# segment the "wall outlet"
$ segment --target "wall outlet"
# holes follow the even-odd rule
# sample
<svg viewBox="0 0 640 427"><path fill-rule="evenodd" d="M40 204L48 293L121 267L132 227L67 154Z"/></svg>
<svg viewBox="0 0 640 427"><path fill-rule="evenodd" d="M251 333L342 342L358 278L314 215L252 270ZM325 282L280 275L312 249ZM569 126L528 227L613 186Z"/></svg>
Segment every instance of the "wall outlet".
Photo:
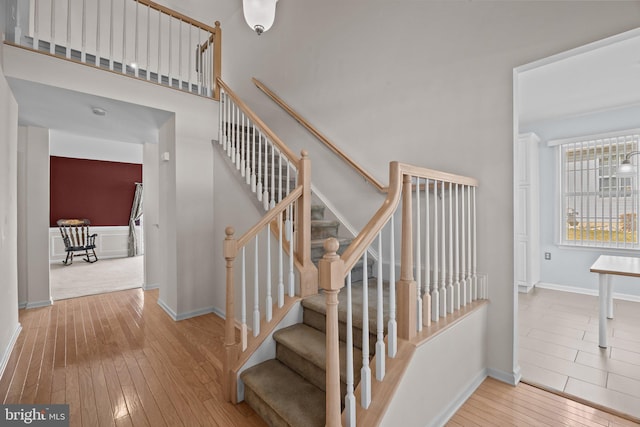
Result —
<svg viewBox="0 0 640 427"><path fill-rule="evenodd" d="M545 260L551 260L551 253L549 252L545 252L544 255Z"/></svg>

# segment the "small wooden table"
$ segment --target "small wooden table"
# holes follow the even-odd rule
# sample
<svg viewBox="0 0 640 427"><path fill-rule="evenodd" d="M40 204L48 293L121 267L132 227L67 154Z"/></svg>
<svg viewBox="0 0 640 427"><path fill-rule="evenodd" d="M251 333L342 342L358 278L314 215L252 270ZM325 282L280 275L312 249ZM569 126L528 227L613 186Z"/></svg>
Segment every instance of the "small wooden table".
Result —
<svg viewBox="0 0 640 427"><path fill-rule="evenodd" d="M599 273L599 346L603 348L607 348L607 329L606 318L613 319L613 304L611 275L615 275L636 277L640 277L640 258L636 257L617 256L601 255L591 267L590 272Z"/></svg>

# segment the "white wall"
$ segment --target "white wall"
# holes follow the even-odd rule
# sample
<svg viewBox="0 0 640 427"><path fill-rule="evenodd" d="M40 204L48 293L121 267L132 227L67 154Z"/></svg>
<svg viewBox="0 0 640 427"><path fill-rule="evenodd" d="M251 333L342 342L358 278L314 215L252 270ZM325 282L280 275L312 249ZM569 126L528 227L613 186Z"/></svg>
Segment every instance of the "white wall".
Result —
<svg viewBox="0 0 640 427"><path fill-rule="evenodd" d="M144 158L143 169L144 194L143 205L144 216L143 221L143 230L145 245L144 283L143 288L148 289L158 287L160 282L161 260L160 262L159 203L159 166L158 162L159 156L158 144L145 143L143 147Z"/></svg>
<svg viewBox="0 0 640 427"><path fill-rule="evenodd" d="M138 144L83 136L59 130L52 130L50 133L50 155L54 156L96 160L139 164L143 164L143 148L142 144Z"/></svg>
<svg viewBox="0 0 640 427"><path fill-rule="evenodd" d="M12 47L5 47L5 75L13 77L159 109L175 113L161 129L159 151L169 151L171 160L159 163L159 206L164 217L160 216L160 244L165 251L158 264L169 273L160 275L160 302L164 302L163 307L175 317L183 317L213 310L214 305L224 306L224 302L213 301L214 287L211 277L211 258L215 243L212 238L206 238L213 226L212 173L213 163L211 141L217 134L217 103L212 100L138 81L123 76L94 69ZM189 268L179 268L179 262L188 263ZM195 244L192 239L195 234L201 237ZM172 126L164 129L170 121ZM183 221L177 228L177 221Z"/></svg>
<svg viewBox="0 0 640 427"><path fill-rule="evenodd" d="M488 274L491 304L488 316L488 366L517 378L513 352L514 322L513 249L513 125L512 72L514 67L636 27L640 13L640 2L382 2L300 1L279 3L274 27L258 38L245 24L240 10L223 23L223 78L296 152L305 147L310 151L314 183L352 224L361 228L382 199L295 124L251 84L250 78L255 75L383 182L387 182L388 161L396 160L479 178L479 270ZM224 224L218 222L214 242L222 244ZM214 283L223 283L224 275L217 271ZM226 189L216 184L216 193Z"/></svg>
<svg viewBox="0 0 640 427"><path fill-rule="evenodd" d="M0 212L0 278L0 342L0 376L2 375L10 354L21 328L18 319L17 224L17 151L18 107L5 78L2 67L0 66ZM0 55L4 48L0 45Z"/></svg>
<svg viewBox="0 0 640 427"><path fill-rule="evenodd" d="M44 128L20 126L18 134L18 150L21 159L18 171L18 187L25 193L20 195L18 226L18 238L20 255L18 259L18 283L20 298L20 307L30 308L51 305L49 282L49 183L50 179L49 168L49 130Z"/></svg>

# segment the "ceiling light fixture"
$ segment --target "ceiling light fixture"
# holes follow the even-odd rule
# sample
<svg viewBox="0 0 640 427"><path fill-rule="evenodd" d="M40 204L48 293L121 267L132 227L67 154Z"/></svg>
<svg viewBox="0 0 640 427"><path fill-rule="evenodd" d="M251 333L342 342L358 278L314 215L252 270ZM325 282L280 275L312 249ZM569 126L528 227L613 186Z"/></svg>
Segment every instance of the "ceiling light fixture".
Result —
<svg viewBox="0 0 640 427"><path fill-rule="evenodd" d="M105 109L98 107L91 107L93 114L100 116L105 116L107 112L106 111Z"/></svg>
<svg viewBox="0 0 640 427"><path fill-rule="evenodd" d="M260 35L264 32L269 30L274 23L277 0L243 0L243 10L245 19L250 28Z"/></svg>
<svg viewBox="0 0 640 427"><path fill-rule="evenodd" d="M637 171L635 166L631 162L631 158L632 156L640 154L640 151L634 151L626 155L624 159L618 167L616 173L616 177L632 177L637 176Z"/></svg>

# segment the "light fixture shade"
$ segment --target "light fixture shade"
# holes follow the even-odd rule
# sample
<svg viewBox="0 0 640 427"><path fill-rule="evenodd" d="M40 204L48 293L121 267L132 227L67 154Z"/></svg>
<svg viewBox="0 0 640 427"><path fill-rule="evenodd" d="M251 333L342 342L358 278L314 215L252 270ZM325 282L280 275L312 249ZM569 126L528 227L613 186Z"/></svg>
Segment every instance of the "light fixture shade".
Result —
<svg viewBox="0 0 640 427"><path fill-rule="evenodd" d="M243 0L243 10L245 19L250 28L252 28L259 35L263 32L269 30L274 23L275 17L276 4L277 0Z"/></svg>
<svg viewBox="0 0 640 427"><path fill-rule="evenodd" d="M616 176L619 177L633 177L637 175L637 173L636 169L631 163L629 160L624 160L618 167L616 172Z"/></svg>

